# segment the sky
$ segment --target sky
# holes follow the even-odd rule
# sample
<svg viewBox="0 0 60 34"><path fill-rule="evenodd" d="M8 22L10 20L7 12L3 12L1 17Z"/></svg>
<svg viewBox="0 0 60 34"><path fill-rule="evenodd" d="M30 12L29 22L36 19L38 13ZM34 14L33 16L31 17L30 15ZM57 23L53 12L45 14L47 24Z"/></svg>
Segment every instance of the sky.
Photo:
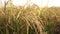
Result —
<svg viewBox="0 0 60 34"><path fill-rule="evenodd" d="M33 3L34 3L40 7L46 7L44 6L52 7L53 6L60 7L60 0L14 0L11 2L16 6L20 6L18 5L23 6L26 4L29 4L30 2L30 4ZM0 4L1 7L1 5L4 5L4 0L3 0L0 0L0 2L1 3L1 1L2 1L2 3L2 4ZM7 0L7 1L8 1L9 0ZM28 1L28 3L27 2Z"/></svg>

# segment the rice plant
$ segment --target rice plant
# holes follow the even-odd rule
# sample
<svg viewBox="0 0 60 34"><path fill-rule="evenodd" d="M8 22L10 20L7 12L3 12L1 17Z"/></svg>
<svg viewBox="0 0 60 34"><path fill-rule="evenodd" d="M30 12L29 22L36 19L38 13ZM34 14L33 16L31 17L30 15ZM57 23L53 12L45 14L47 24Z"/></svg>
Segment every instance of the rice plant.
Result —
<svg viewBox="0 0 60 34"><path fill-rule="evenodd" d="M6 3L5 4L3 8L0 8L0 34L60 34L59 31L60 33L60 8L52 8L54 7L49 8L45 7L44 9L43 7L41 11L39 6L38 8L38 6L34 4L32 6L28 5L25 9L25 5L23 8L22 6L18 7L10 6L12 7L7 7L8 2ZM47 9L46 10L46 8L47 8ZM57 13L57 11L58 11L58 12Z"/></svg>

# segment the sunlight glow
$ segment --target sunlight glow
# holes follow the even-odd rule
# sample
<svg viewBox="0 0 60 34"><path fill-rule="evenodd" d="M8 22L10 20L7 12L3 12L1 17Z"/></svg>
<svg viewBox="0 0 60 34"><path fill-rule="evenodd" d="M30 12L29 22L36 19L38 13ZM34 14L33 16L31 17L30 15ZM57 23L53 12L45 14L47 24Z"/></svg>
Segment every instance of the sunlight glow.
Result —
<svg viewBox="0 0 60 34"><path fill-rule="evenodd" d="M43 7L48 6L49 7L54 6L59 7L60 5L60 0L30 0L30 2L34 3L39 6L41 7L42 6ZM27 2L27 0L23 0L17 1L19 0L13 0L13 4L18 6L19 5L24 6ZM18 4L18 2L19 2L19 3Z"/></svg>
<svg viewBox="0 0 60 34"><path fill-rule="evenodd" d="M13 0L12 3L17 6L19 5L24 6L26 4L27 0Z"/></svg>
<svg viewBox="0 0 60 34"><path fill-rule="evenodd" d="M29 2L31 3L29 4L34 3L40 7L45 7L46 6L50 7L53 6L60 7L60 0L31 0L27 3L28 0L12 0L12 3L16 6L24 6L24 5L29 3ZM3 7L4 3L4 0L2 0L0 0L0 2L2 1L2 4L1 3L0 5L1 7L1 4ZM7 1L9 0L6 0Z"/></svg>

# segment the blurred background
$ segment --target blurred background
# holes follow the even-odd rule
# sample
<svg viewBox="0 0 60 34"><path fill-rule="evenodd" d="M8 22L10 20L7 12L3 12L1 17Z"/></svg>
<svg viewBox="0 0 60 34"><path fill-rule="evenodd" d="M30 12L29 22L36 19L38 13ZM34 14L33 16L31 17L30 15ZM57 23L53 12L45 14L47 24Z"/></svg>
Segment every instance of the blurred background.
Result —
<svg viewBox="0 0 60 34"><path fill-rule="evenodd" d="M22 6L30 4L32 5L33 3L39 6L40 7L46 7L46 6L50 7L54 6L59 7L60 5L60 0L11 0L11 3L16 6ZM4 1L8 2L10 0L0 0L0 7L3 6L4 6Z"/></svg>

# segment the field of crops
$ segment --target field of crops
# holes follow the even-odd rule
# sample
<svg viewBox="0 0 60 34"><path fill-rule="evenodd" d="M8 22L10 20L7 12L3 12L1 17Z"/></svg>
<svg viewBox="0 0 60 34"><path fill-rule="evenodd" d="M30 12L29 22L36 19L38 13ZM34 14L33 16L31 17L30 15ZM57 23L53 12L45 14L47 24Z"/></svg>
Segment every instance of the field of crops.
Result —
<svg viewBox="0 0 60 34"><path fill-rule="evenodd" d="M15 7L17 6L6 7L6 4L4 7L0 8L0 34L60 34L60 7L52 7L48 8L48 7L41 8L34 4L32 6L28 5L29 6L21 6ZM41 10L40 11L40 9L41 9Z"/></svg>

